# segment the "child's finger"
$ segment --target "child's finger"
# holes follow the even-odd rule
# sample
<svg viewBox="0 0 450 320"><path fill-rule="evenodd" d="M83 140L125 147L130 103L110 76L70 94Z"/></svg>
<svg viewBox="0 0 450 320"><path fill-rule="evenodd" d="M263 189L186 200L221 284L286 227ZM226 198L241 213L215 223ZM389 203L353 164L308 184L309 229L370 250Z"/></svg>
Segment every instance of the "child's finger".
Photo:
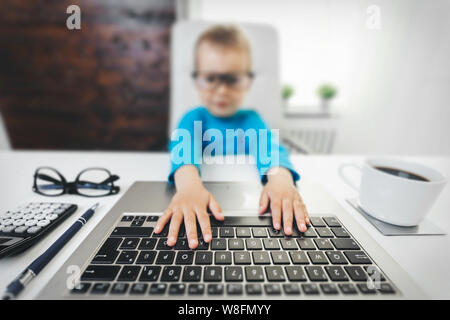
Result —
<svg viewBox="0 0 450 320"><path fill-rule="evenodd" d="M189 208L184 210L184 217L186 233L188 240L189 246L192 250L193 249L197 248L198 244L197 233L197 228L195 214L193 210Z"/></svg>
<svg viewBox="0 0 450 320"><path fill-rule="evenodd" d="M290 199L283 199L282 206L282 211L283 220L284 232L287 236L292 234L293 216L293 211L292 200Z"/></svg>
<svg viewBox="0 0 450 320"><path fill-rule="evenodd" d="M155 227L155 233L160 233L163 229L165 225L171 217L172 213L172 210L169 208L164 211L164 212L159 218Z"/></svg>
<svg viewBox="0 0 450 320"><path fill-rule="evenodd" d="M259 206L259 214L261 214L265 212L267 208L269 202L269 198L267 192L264 190L263 190L260 197Z"/></svg>
<svg viewBox="0 0 450 320"><path fill-rule="evenodd" d="M280 230L281 226L281 202L280 198L271 198L270 201L270 206L272 214L273 225L276 230Z"/></svg>
<svg viewBox="0 0 450 320"><path fill-rule="evenodd" d="M197 211L197 216L202 232L204 241L209 243L212 239L211 229L210 222L210 218L206 211L204 210L200 210L202 211Z"/></svg>
<svg viewBox="0 0 450 320"><path fill-rule="evenodd" d="M305 222L305 216L303 208L302 203L300 200L296 199L295 201L294 199L294 212L297 224L299 231L304 232L308 229L307 228Z"/></svg>
<svg viewBox="0 0 450 320"><path fill-rule="evenodd" d="M216 219L221 221L224 220L224 217L222 213L222 210L219 204L216 200L211 194L209 197L209 201L208 205L212 213Z"/></svg>
<svg viewBox="0 0 450 320"><path fill-rule="evenodd" d="M167 243L169 246L173 246L176 244L180 226L183 220L183 214L181 210L176 210L172 216L170 223L168 238Z"/></svg>

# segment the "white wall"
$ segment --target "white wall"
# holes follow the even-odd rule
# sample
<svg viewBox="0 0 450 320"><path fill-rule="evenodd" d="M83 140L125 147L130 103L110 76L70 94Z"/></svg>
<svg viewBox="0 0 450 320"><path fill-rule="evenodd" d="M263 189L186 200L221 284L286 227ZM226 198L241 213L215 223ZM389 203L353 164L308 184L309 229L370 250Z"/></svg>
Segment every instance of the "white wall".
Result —
<svg viewBox="0 0 450 320"><path fill-rule="evenodd" d="M244 22L264 22L272 24L280 30L282 81L294 84L297 92L293 102L301 106L316 104L315 87L326 80L338 85L339 94L333 103L334 109L340 116L340 126L335 148L336 153L433 154L450 154L450 49L450 0L376 0L372 1L360 0L277 0L191 0L191 17L210 20ZM369 16L366 9L373 4L380 8L381 18L380 30L367 28Z"/></svg>

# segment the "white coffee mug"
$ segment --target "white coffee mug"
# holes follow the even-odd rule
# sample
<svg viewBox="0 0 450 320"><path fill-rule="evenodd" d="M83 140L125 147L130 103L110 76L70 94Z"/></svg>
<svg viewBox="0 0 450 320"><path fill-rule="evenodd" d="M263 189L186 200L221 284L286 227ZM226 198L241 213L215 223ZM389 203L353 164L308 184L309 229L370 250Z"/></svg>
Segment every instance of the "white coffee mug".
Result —
<svg viewBox="0 0 450 320"><path fill-rule="evenodd" d="M370 215L381 221L400 226L416 226L422 221L433 205L446 184L447 180L442 174L431 168L421 164L394 159L384 158L369 158L364 163L362 167L352 164L344 164L339 168L339 172L344 181L359 192L359 199L362 209ZM361 179L359 188L352 183L344 173L344 168L349 166L355 167L361 171ZM376 167L389 168L411 173L426 179L427 180L415 180L385 172Z"/></svg>

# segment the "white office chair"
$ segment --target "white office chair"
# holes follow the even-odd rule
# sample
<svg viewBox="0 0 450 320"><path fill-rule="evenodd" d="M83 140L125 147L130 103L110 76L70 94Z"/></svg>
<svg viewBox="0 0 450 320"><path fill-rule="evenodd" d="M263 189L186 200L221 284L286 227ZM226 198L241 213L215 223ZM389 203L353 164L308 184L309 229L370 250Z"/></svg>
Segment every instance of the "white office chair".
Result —
<svg viewBox="0 0 450 320"><path fill-rule="evenodd" d="M282 114L279 69L279 44L277 32L274 28L268 25L247 23L238 25L249 38L252 48L253 70L255 74L255 79L244 103L245 108L255 109L272 128L277 129L281 127ZM176 127L181 118L188 110L201 104L191 76L193 69L193 54L195 43L199 35L207 28L218 23L203 21L183 21L175 24L172 30L171 41L171 88L169 136Z"/></svg>

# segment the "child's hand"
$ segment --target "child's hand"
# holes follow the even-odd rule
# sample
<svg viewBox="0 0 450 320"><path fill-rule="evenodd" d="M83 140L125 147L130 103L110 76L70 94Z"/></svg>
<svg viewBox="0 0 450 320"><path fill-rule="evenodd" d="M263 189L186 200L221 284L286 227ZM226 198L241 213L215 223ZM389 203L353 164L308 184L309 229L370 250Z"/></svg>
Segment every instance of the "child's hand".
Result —
<svg viewBox="0 0 450 320"><path fill-rule="evenodd" d="M167 243L170 247L176 244L179 230L183 220L190 249L196 249L198 244L196 219L198 219L205 242L210 242L212 239L209 214L207 212L208 207L216 219L222 221L224 218L220 207L216 200L208 190L206 190L201 182L195 175L198 177L197 169L194 168L195 172L186 172L191 169L184 170L185 165L180 172L179 178L176 177L177 187L177 191L173 197L168 208L159 219L155 228L156 233L161 232L168 221L171 219ZM183 184L178 181L184 180ZM180 177L182 173L185 177ZM191 178L189 180L183 178Z"/></svg>
<svg viewBox="0 0 450 320"><path fill-rule="evenodd" d="M308 213L300 195L297 190L293 182L292 176L289 170L280 167L271 169L278 169L278 172L268 175L268 181L263 190L260 199L260 205L259 214L265 212L270 200L270 207L272 214L273 225L275 229L280 230L281 226L281 216L283 216L284 233L287 235L292 235L293 219L294 215L299 230L304 233L307 229L306 224L310 224Z"/></svg>

